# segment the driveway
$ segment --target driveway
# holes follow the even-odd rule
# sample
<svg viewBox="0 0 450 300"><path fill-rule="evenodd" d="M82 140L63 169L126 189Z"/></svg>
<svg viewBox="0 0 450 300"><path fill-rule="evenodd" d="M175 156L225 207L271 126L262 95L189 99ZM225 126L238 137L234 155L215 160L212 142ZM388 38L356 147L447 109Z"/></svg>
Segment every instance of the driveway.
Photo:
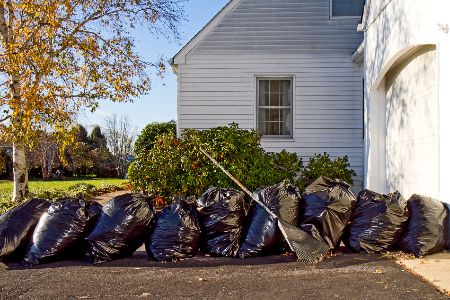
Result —
<svg viewBox="0 0 450 300"><path fill-rule="evenodd" d="M148 260L145 252L140 249L132 257L96 266L91 266L88 260L53 263L30 269L22 269L17 265L0 265L0 299L34 298L41 299L67 298L76 299L106 298L115 299L154 298L174 299L178 298L213 299L241 299L245 298L262 299L439 299L447 299L442 293L419 277L404 270L393 261L374 255L341 254L315 265L299 263L291 256L277 256L240 260L200 256L180 262L162 264Z"/></svg>

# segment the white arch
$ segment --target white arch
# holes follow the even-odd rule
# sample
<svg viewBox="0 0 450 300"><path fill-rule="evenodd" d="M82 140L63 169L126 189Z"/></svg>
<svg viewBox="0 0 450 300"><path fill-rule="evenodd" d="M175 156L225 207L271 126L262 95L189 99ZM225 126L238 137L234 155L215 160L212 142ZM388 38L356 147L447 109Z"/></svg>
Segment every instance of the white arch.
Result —
<svg viewBox="0 0 450 300"><path fill-rule="evenodd" d="M386 74L397 64L407 58L419 49L430 44L415 44L402 48L389 59L385 63L379 70L380 70L373 82L370 89L366 92L365 111L366 135L365 146L365 187L383 193L392 192L388 190L387 179L386 148L386 97L385 82Z"/></svg>

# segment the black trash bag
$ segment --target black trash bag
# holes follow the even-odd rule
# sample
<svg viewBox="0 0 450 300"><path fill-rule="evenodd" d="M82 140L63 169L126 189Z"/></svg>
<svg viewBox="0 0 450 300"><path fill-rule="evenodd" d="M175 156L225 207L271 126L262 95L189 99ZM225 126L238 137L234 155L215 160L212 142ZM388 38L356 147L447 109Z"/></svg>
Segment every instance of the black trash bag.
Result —
<svg viewBox="0 0 450 300"><path fill-rule="evenodd" d="M200 244L201 230L196 210L195 203L189 203L183 199L175 199L173 204L164 208L161 212L156 215L155 222L151 234L148 235L145 245L148 256L162 262L174 261L194 256L200 248Z"/></svg>
<svg viewBox="0 0 450 300"><path fill-rule="evenodd" d="M238 255L241 258L277 254L283 252L284 239L282 234L278 227L278 221L273 217L260 205L253 201L250 207L247 217L247 222L245 238L239 248ZM299 204L301 196L297 188L287 181L284 181L276 185L258 190L254 193L261 202L280 218L290 224L296 226L297 224Z"/></svg>
<svg viewBox="0 0 450 300"><path fill-rule="evenodd" d="M409 220L407 228L401 240L400 245L402 251L413 254L417 257L428 255L442 251L448 247L449 239L448 234L449 230L449 209L441 202L429 197L414 194L407 202L407 206L409 213Z"/></svg>
<svg viewBox="0 0 450 300"><path fill-rule="evenodd" d="M320 233L322 238L329 246L331 250L339 248L343 233L345 228L349 222L353 208L356 203L356 198L350 189L350 185L340 180L334 180L324 177L320 177L305 189L307 190L302 196L300 207L300 227L313 234L314 232L313 226Z"/></svg>
<svg viewBox="0 0 450 300"><path fill-rule="evenodd" d="M22 260L31 242L34 230L42 214L46 212L51 203L47 200L43 199L31 199L16 206L0 216L0 261L11 262L18 262Z"/></svg>
<svg viewBox="0 0 450 300"><path fill-rule="evenodd" d="M87 244L85 239L94 228L102 210L102 206L98 203L93 201L85 201L81 199L69 198L62 198L53 203L49 208L47 213L44 213L41 217L33 235L33 242L24 261L24 265L36 265L55 261L77 259L85 256L87 252Z"/></svg>
<svg viewBox="0 0 450 300"><path fill-rule="evenodd" d="M408 211L406 205L406 201L399 192L396 192L385 195L379 194L369 190L364 190L359 193L357 202L352 214L351 222L347 228L344 240L346 246L356 252L363 253L375 253L387 251L392 251L397 249L402 236L406 228L408 219Z"/></svg>
<svg viewBox="0 0 450 300"><path fill-rule="evenodd" d="M450 203L444 203L445 206L447 210L448 214L448 219L447 217L448 222L447 223L447 249L450 250Z"/></svg>
<svg viewBox="0 0 450 300"><path fill-rule="evenodd" d="M244 193L231 189L211 188L197 200L197 207L199 214L200 223L202 230L202 248L208 253L215 256L235 257L237 254L245 220Z"/></svg>
<svg viewBox="0 0 450 300"><path fill-rule="evenodd" d="M144 242L151 228L154 218L154 211L151 199L140 194L123 194L112 199L104 206L100 217L95 228L87 238L89 254L94 264L102 263L116 259L131 256Z"/></svg>

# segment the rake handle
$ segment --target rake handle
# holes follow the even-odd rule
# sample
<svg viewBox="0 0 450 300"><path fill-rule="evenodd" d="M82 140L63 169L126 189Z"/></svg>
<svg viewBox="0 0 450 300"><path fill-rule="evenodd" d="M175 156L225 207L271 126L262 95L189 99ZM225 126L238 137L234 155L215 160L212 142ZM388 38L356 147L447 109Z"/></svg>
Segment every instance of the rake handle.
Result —
<svg viewBox="0 0 450 300"><path fill-rule="evenodd" d="M200 147L200 151L213 162L215 166L219 168L221 170L249 196L262 207L266 210L266 212L274 218L278 219L278 216L274 213L265 205L252 193L236 178L230 173L216 160L205 151L201 148Z"/></svg>

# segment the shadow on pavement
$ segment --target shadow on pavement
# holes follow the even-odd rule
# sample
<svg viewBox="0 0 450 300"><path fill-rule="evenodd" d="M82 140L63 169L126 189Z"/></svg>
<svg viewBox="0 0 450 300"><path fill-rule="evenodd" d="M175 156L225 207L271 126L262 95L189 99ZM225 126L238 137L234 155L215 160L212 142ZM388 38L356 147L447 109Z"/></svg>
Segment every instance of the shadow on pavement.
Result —
<svg viewBox="0 0 450 300"><path fill-rule="evenodd" d="M92 265L88 257L79 260L55 262L31 267L24 267L16 263L5 264L3 269L10 270L49 269L55 269L71 267L78 267L83 268L87 267L100 268L165 268L169 269L176 268L210 268L224 266L252 266L282 264L293 264L297 267L302 265L304 268L329 269L342 268L375 262L386 259L379 255L366 255L350 253L340 253L331 257L327 257L321 262L316 264L312 264L297 262L295 255L278 255L263 257L248 258L246 259L215 257L205 256L201 254L194 257L176 262L162 263L148 259L146 252L138 250L130 257L96 265Z"/></svg>

